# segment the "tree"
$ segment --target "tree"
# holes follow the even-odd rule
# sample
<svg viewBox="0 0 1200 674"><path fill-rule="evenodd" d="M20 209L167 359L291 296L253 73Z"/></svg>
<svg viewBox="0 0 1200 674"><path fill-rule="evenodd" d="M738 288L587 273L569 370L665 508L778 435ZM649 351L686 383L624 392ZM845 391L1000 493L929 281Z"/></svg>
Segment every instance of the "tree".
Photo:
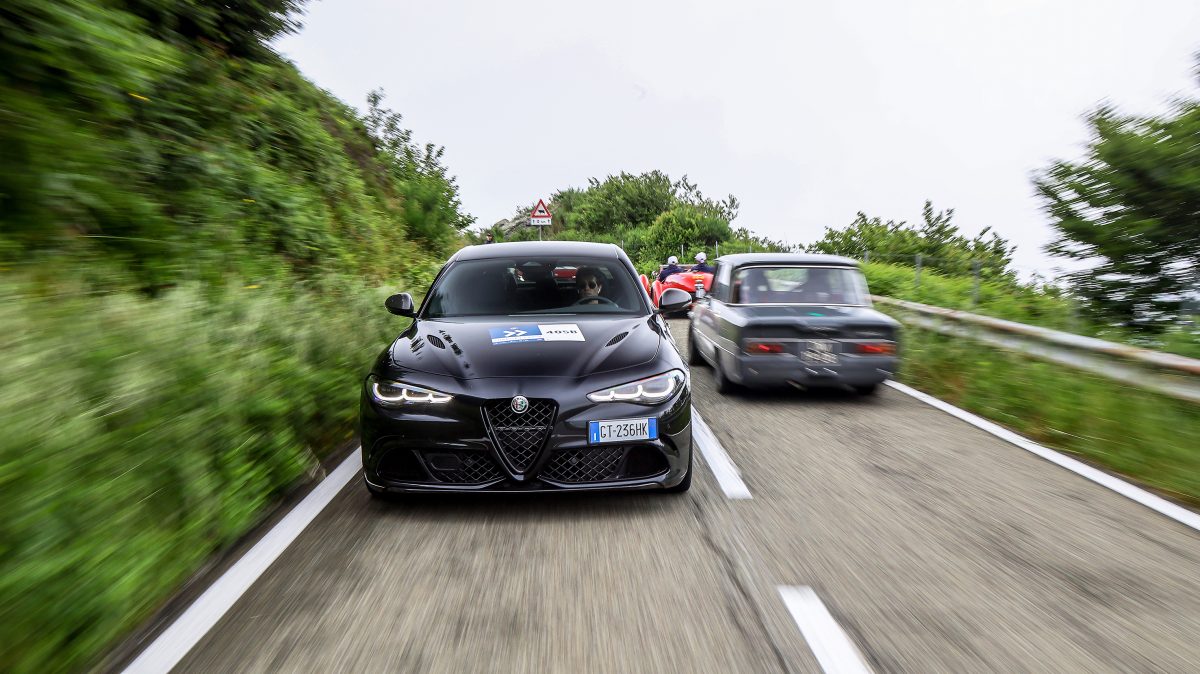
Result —
<svg viewBox="0 0 1200 674"><path fill-rule="evenodd" d="M728 223L736 217L739 204L735 196L730 195L724 200L713 200L704 196L697 187L684 176L678 181L674 181L665 173L656 170L637 175L624 172L601 180L590 178L588 187L584 190L572 188L555 193L552 198L553 212L560 217L564 228L580 230L587 233L616 235L621 231L648 227L662 214L679 205L688 205Z"/></svg>
<svg viewBox="0 0 1200 674"><path fill-rule="evenodd" d="M728 241L732 235L729 222L720 215L691 204L681 204L658 216L646 232L638 258L647 264L654 264L665 259L669 255L678 253L682 246L686 249L692 249L698 246L709 247L718 242Z"/></svg>
<svg viewBox="0 0 1200 674"><path fill-rule="evenodd" d="M805 248L810 251L848 256L863 259L869 256L876 260L911 263L918 254L922 255L922 264L948 274L961 274L973 272L977 268L985 278L1012 278L1013 274L1009 267L1015 247L986 226L974 238L966 238L953 223L954 209L936 211L928 199L923 207L921 224L913 226L904 221L883 221L879 218L870 218L860 211L852 223L844 229L827 228L823 238Z"/></svg>
<svg viewBox="0 0 1200 674"><path fill-rule="evenodd" d="M425 243L438 253L447 252L461 230L473 223L475 218L463 213L456 179L450 175L442 162L444 148L430 144L419 146L413 141L411 130L403 128L401 115L382 106L384 94L381 89L368 93L368 113L364 121L369 135L374 143L378 162L388 173L400 193L405 223L411 237Z"/></svg>
<svg viewBox="0 0 1200 674"><path fill-rule="evenodd" d="M1088 269L1068 274L1066 280L1085 301L1085 309L1096 318L1151 332L1159 330L1189 291L1195 291L1200 264L1200 101L1177 101L1170 112L1160 117L1125 117L1109 107L1100 107L1087 118L1093 135L1081 162L1056 161L1034 180L1057 236L1047 247L1048 253L1095 264Z"/></svg>
<svg viewBox="0 0 1200 674"><path fill-rule="evenodd" d="M603 181L593 178L589 179L589 186L580 197L573 211L563 213L574 228L593 233L612 233L623 227L647 227L660 214L670 209L677 202L671 178L658 170L640 175L635 175L622 172L616 176L610 176ZM561 200L562 192L555 196Z"/></svg>
<svg viewBox="0 0 1200 674"><path fill-rule="evenodd" d="M204 41L220 46L232 55L263 57L273 53L269 46L270 41L283 35L296 32L300 27L299 17L307 0L237 0L221 2L206 0L124 0L123 4L126 10L146 20L148 29L163 39L188 42Z"/></svg>

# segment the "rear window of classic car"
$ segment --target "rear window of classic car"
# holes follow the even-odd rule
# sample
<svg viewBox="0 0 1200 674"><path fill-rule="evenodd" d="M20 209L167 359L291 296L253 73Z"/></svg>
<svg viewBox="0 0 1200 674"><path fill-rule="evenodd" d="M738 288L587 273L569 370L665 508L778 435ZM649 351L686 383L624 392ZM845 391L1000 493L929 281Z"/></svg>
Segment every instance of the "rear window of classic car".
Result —
<svg viewBox="0 0 1200 674"><path fill-rule="evenodd" d="M733 279L733 304L813 304L868 305L865 280L857 269L844 267L787 265L789 266L755 266L738 269Z"/></svg>

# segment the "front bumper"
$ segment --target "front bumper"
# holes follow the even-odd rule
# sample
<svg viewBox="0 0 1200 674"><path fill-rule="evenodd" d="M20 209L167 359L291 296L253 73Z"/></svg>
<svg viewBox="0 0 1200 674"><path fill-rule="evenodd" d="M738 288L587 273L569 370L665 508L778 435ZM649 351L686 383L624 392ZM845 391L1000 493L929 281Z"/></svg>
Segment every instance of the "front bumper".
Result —
<svg viewBox="0 0 1200 674"><path fill-rule="evenodd" d="M793 385L816 388L835 387L863 387L880 383L892 376L899 364L899 358L892 356L842 356L837 364L827 365L808 364L792 354L768 355L742 355L733 356L733 366L726 369L726 375L733 381L742 385L763 387Z"/></svg>
<svg viewBox="0 0 1200 674"><path fill-rule="evenodd" d="M510 396L481 398L457 396L446 405L413 405L399 410L379 407L364 393L361 403L360 424L365 480L370 487L382 492L513 492L659 490L675 486L684 479L691 460L691 391L685 386L672 400L656 406L621 403L595 403L582 399L556 399L527 380L514 384ZM532 400L553 400L556 408L547 436L533 450L533 459L517 462L484 407L520 394ZM587 432L589 420L657 417L659 438L619 444L589 445Z"/></svg>

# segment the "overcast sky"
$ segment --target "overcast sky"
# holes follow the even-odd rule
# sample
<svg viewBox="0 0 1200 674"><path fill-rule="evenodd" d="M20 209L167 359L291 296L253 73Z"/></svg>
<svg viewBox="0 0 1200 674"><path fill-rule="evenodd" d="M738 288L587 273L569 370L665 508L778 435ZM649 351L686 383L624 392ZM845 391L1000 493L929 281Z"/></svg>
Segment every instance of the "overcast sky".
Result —
<svg viewBox="0 0 1200 674"><path fill-rule="evenodd" d="M1016 264L1049 273L1059 263L1040 251L1051 235L1029 177L1054 157L1077 158L1089 134L1081 116L1105 99L1130 112L1160 112L1169 97L1195 93L1192 56L1200 47L1200 2L1193 0L965 0L818 2L599 0L587 3L559 0L402 2L398 0L320 0L309 3L303 31L277 44L314 82L360 108L368 91L381 86L418 139L446 146L445 162L459 179L465 208L486 225L563 187L585 185L588 177L660 169L675 177L686 174L710 196L736 195L743 204L735 224L790 243L811 243L829 226L846 226L859 210L882 218L918 220L924 199L957 210L956 222L971 235L987 224L1018 245Z"/></svg>

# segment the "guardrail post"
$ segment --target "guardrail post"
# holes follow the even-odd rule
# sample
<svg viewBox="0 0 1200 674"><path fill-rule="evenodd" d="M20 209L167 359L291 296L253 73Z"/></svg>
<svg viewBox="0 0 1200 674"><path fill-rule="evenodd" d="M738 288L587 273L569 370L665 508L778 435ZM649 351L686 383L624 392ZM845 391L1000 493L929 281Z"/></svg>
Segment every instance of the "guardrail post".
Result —
<svg viewBox="0 0 1200 674"><path fill-rule="evenodd" d="M919 291L921 280L922 258L922 254L917 253L915 257L915 290Z"/></svg>
<svg viewBox="0 0 1200 674"><path fill-rule="evenodd" d="M979 302L980 280L981 262L975 259L972 263L973 282L972 299L972 307L977 306Z"/></svg>
<svg viewBox="0 0 1200 674"><path fill-rule="evenodd" d="M866 263L870 263L870 251L868 250L864 252L864 262Z"/></svg>
<svg viewBox="0 0 1200 674"><path fill-rule="evenodd" d="M720 257L720 253L719 242L718 240L715 244L715 257L718 258Z"/></svg>

